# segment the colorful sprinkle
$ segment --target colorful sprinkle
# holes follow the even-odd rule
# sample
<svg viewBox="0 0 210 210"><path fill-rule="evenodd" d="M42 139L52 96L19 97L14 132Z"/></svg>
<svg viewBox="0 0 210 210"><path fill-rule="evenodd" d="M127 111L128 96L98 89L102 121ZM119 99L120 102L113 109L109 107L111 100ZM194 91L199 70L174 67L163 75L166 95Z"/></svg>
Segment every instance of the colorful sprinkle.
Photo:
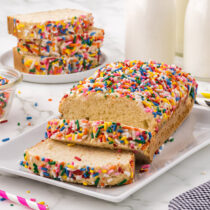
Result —
<svg viewBox="0 0 210 210"><path fill-rule="evenodd" d="M74 158L79 161L81 161L81 158L77 157L76 155Z"/></svg>
<svg viewBox="0 0 210 210"><path fill-rule="evenodd" d="M5 138L1 140L3 141L1 142L6 142L10 140L10 138Z"/></svg>
<svg viewBox="0 0 210 210"><path fill-rule="evenodd" d="M178 67L174 65L169 65L152 61L148 62L144 62L135 60L131 61L126 60L123 62L119 62L108 64L102 68L97 70L94 75L80 82L70 90L69 96L82 95L87 97L91 94L96 94L94 93L102 94L107 97L124 97L130 100L134 100L142 106L146 112L151 113L157 122L157 123L165 121L171 116L178 106L181 100L186 100L189 95L194 101L197 91L197 84L194 78L189 74L183 71Z"/></svg>
<svg viewBox="0 0 210 210"><path fill-rule="evenodd" d="M54 119L49 121L47 127L46 138L50 138L58 140L73 142L79 142L83 141L87 143L88 141L100 143L107 144L112 147L117 147L123 145L127 145L130 149L135 150L145 150L149 145L149 143L152 137L151 132L145 131L147 130L121 125L120 123L99 121L89 121L85 119L79 120L70 120Z"/></svg>

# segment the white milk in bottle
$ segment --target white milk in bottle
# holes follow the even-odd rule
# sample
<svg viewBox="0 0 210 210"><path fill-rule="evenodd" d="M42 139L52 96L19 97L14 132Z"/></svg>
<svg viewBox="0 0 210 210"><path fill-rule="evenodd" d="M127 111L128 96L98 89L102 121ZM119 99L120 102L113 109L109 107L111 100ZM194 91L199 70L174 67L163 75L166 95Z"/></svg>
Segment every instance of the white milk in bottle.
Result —
<svg viewBox="0 0 210 210"><path fill-rule="evenodd" d="M194 76L201 80L205 80L210 81L210 0L189 0L189 4L188 4L186 13L185 22L184 48L184 70L191 73Z"/></svg>
<svg viewBox="0 0 210 210"><path fill-rule="evenodd" d="M175 41L176 37L175 30L175 23L176 19L175 14L175 0L127 0L126 5L126 45L125 54L127 59L139 59L144 61L153 60L160 62L164 62L169 64L173 63L175 52Z"/></svg>

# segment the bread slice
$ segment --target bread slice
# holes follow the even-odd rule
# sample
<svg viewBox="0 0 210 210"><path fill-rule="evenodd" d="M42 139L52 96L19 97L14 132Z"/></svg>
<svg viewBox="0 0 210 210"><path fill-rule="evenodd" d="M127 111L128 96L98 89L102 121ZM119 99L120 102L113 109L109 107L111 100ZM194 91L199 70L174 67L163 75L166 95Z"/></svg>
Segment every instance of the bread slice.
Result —
<svg viewBox="0 0 210 210"><path fill-rule="evenodd" d="M93 52L100 48L102 45L104 37L104 30L98 28L92 27L88 29L88 31L81 34L72 34L70 35L53 37L51 40L47 39L19 39L17 46L18 48L19 53L25 55L47 56L62 56L60 55L74 56L75 53L78 53Z"/></svg>
<svg viewBox="0 0 210 210"><path fill-rule="evenodd" d="M52 36L66 35L74 33L81 33L87 30L87 28L93 25L93 17L91 13L79 10L73 9L59 9L57 10L31 13L27 14L21 14L12 16L8 16L7 20L8 26L8 32L18 38L23 39L51 39Z"/></svg>
<svg viewBox="0 0 210 210"><path fill-rule="evenodd" d="M141 153L142 156L143 151L146 150L150 143L152 134L142 129L123 125L119 123L99 121L89 121L85 119L76 120L53 119L48 122L46 136L51 139L60 141L64 142L73 143L104 148L114 149L135 150L136 153Z"/></svg>
<svg viewBox="0 0 210 210"><path fill-rule="evenodd" d="M190 74L185 73L179 68L174 65L170 66L162 63L134 61L125 61L108 64L103 68L97 70L93 76L81 82L70 90L70 93L64 96L60 103L59 110L63 119L69 119L73 120L82 119L88 119L92 121L100 120L120 123L124 125L143 129L151 133L152 137L148 147L144 151L144 158L151 162L156 150L163 144L166 139L170 137L187 116L193 105L197 88L197 84Z"/></svg>
<svg viewBox="0 0 210 210"><path fill-rule="evenodd" d="M135 168L135 164L134 155L129 152L120 152L109 150L103 149L99 149L75 145L66 145L66 144L48 139L42 141L34 146L26 150L24 156L26 161L21 161L21 164L30 170L34 173L38 175L47 177L62 181L69 182L79 183L85 185L94 185L100 187L115 185L119 185L128 184L132 182L134 177Z"/></svg>
<svg viewBox="0 0 210 210"><path fill-rule="evenodd" d="M82 54L77 53L73 56L62 56L58 57L52 56L41 56L21 55L17 50L17 48L13 48L14 66L14 68L22 72L31 74L48 75L64 74L68 74L78 72L84 71L95 67L99 65L101 52L100 54L100 49L96 49L96 51L84 53Z"/></svg>

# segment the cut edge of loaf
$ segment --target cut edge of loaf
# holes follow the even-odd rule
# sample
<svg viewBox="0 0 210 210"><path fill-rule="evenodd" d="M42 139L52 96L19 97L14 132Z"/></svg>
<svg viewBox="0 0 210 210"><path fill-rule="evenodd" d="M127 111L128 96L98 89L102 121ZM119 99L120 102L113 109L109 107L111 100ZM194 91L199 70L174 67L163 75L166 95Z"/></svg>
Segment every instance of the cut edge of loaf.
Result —
<svg viewBox="0 0 210 210"><path fill-rule="evenodd" d="M124 125L130 126L147 130L152 132L156 128L157 124L152 114L148 112L146 113L143 108L137 101L129 99L125 97L117 97L108 95L104 98L104 94L98 93L91 93L85 98L82 94L78 95L70 95L66 94L61 100L59 106L59 112L61 113L61 117L65 119L70 119L74 120L81 119L88 119L92 121L96 121L99 120L116 122L120 123Z"/></svg>
<svg viewBox="0 0 210 210"><path fill-rule="evenodd" d="M51 139L63 142L89 146L102 148L115 149L120 149L124 150L133 151L137 154L138 152L138 157L141 157L142 160L146 158L142 156L148 156L147 152L144 154L148 146L150 141L152 141L152 136L151 132L149 132L143 129L124 125L117 122L105 122L101 120L97 121L91 121L84 119L74 120L66 119L55 119L48 121L46 136Z"/></svg>
<svg viewBox="0 0 210 210"><path fill-rule="evenodd" d="M67 146L66 144L48 139L46 139L25 151L25 161L21 161L21 165L27 168L31 171L38 175L47 177L62 181L69 182L77 183L85 185L94 185L100 187L118 185L128 184L133 182L135 170L135 162L134 155L129 152L124 152L118 153L110 150L102 149L96 149L88 147L78 146ZM107 157L106 160L111 161L109 165L107 161L104 166L104 160L103 158ZM97 161L100 162L100 166L97 166ZM65 157L59 157L63 155ZM68 158L68 162L66 161Z"/></svg>

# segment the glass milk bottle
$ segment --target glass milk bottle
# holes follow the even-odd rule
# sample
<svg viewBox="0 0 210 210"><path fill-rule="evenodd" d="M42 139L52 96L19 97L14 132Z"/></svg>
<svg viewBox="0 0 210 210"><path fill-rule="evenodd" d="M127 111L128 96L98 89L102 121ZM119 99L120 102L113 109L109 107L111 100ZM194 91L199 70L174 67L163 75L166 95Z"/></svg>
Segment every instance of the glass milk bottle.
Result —
<svg viewBox="0 0 210 210"><path fill-rule="evenodd" d="M144 61L153 60L160 62L164 62L169 64L173 63L175 52L175 43L176 39L175 30L175 0L126 0L126 46L125 53L126 59L139 59Z"/></svg>
<svg viewBox="0 0 210 210"><path fill-rule="evenodd" d="M201 80L205 80L210 81L210 0L189 0L189 4L188 4L186 13L185 22L184 48L184 67L185 71L190 72L194 76Z"/></svg>
<svg viewBox="0 0 210 210"><path fill-rule="evenodd" d="M183 57L184 39L184 26L185 14L188 2L188 0L176 0L176 55L182 57Z"/></svg>

